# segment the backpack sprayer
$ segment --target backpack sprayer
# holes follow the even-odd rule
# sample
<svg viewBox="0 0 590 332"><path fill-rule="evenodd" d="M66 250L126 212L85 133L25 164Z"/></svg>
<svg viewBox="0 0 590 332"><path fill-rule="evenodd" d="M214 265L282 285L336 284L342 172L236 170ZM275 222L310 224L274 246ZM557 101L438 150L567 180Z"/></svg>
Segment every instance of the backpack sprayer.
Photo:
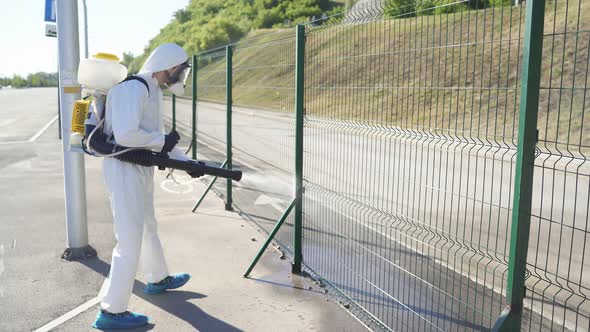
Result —
<svg viewBox="0 0 590 332"><path fill-rule="evenodd" d="M82 151L87 154L97 157L113 157L119 160L147 167L156 166L162 170L167 168L181 170L188 172L201 172L205 174L240 181L242 176L242 171L221 168L207 165L203 162L194 160L184 161L173 159L164 154L145 149L124 147L113 143L111 139L103 132L102 127L104 123L106 95L111 87L125 80L137 80L143 83L149 91L147 83L139 77L133 76L127 77L127 68L119 63L119 59L114 55L102 53L98 53L91 58L82 60L79 67L78 77L79 81L91 94L83 99L75 102L72 117L70 141L70 151Z"/></svg>

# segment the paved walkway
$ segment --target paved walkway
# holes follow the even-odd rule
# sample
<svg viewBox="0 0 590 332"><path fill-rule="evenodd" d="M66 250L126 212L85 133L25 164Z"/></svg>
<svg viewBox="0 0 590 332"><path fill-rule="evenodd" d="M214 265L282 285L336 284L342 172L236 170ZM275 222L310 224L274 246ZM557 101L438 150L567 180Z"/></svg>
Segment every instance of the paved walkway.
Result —
<svg viewBox="0 0 590 332"><path fill-rule="evenodd" d="M161 236L171 272L188 272L194 277L184 288L158 296L146 296L141 291L145 283L139 273L129 309L150 315L152 323L142 331L366 331L363 326L307 279L291 275L288 261L279 259L278 253L271 249L267 251L249 279L242 278L243 273L261 245L265 236L237 215L223 210L223 202L212 193L195 214L189 212L197 198L204 189L204 185L179 174L177 180L186 184L178 185L165 178L165 172L158 171L156 182L156 207ZM56 137L57 124L53 123L33 142L0 143L0 200L1 204L0 245L0 331L32 331L69 313L73 316L56 327L55 331L88 331L97 310L95 298L109 269L110 256L114 243L111 215L102 177L100 159L86 158L86 168L89 234L91 245L100 253L97 258L80 262L65 262L58 260L65 246L65 232L61 146ZM26 97L28 103L54 104L53 92L29 90ZM36 125L28 130L34 134L40 129ZM28 126L25 121L18 126Z"/></svg>

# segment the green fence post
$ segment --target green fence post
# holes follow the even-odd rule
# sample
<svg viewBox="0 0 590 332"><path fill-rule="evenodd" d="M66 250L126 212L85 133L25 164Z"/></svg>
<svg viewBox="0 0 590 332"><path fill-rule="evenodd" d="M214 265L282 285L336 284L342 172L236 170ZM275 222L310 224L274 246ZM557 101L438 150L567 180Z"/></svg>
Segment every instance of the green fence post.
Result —
<svg viewBox="0 0 590 332"><path fill-rule="evenodd" d="M173 93L172 98L172 130L176 130L176 97Z"/></svg>
<svg viewBox="0 0 590 332"><path fill-rule="evenodd" d="M197 74L198 67L197 56L193 54L192 63L192 70L193 74L192 79L192 137L191 141L192 149L192 159L197 159L197 139L196 135L197 117Z"/></svg>
<svg viewBox="0 0 590 332"><path fill-rule="evenodd" d="M303 125L304 120L303 116L304 112L304 67L305 45L305 26L300 24L296 28L296 41L295 88L295 109L296 113L295 126L295 187L294 230L294 256L292 266L292 273L300 273L302 269L301 267L302 263L302 205L303 201L302 197L303 191Z"/></svg>
<svg viewBox="0 0 590 332"><path fill-rule="evenodd" d="M226 155L226 168L231 169L232 167L232 106L233 102L232 97L232 66L233 50L231 46L226 46ZM232 180L227 178L225 210L232 210Z"/></svg>
<svg viewBox="0 0 590 332"><path fill-rule="evenodd" d="M526 1L526 22L523 58L517 155L512 219L510 251L506 295L509 305L494 326L493 331L519 331L521 326L525 285L526 264L530 229L530 218L532 199L534 161L537 141L537 123L542 56L545 1Z"/></svg>

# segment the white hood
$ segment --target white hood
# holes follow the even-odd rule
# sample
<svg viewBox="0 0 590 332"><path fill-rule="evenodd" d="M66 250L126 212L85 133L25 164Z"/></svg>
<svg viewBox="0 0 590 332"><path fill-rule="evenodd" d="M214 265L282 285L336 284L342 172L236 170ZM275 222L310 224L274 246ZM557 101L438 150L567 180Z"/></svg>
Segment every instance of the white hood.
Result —
<svg viewBox="0 0 590 332"><path fill-rule="evenodd" d="M139 74L149 73L153 73L169 69L188 61L188 56L184 49L178 45L173 43L166 43L168 44L163 44L154 49L147 59L142 68L140 69Z"/></svg>

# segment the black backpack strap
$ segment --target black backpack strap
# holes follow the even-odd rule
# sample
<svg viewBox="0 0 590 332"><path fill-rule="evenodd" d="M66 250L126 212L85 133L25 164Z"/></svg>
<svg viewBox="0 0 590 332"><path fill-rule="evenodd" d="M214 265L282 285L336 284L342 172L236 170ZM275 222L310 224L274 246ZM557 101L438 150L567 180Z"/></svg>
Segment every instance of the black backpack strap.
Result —
<svg viewBox="0 0 590 332"><path fill-rule="evenodd" d="M119 83L123 83L123 82L135 80L141 82L147 89L149 95L150 89L149 91L149 86L145 79L144 79L141 77L133 75L129 75L122 81Z"/></svg>

